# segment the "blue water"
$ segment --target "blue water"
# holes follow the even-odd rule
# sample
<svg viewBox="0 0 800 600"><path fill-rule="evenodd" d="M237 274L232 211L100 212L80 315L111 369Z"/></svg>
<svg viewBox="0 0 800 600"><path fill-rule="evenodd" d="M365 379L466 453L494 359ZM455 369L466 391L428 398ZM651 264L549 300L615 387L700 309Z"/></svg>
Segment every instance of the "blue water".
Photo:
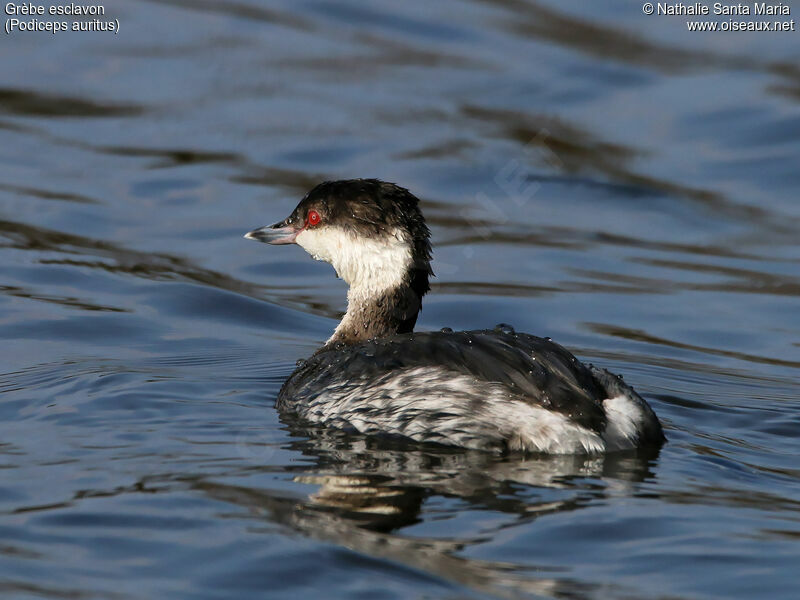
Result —
<svg viewBox="0 0 800 600"><path fill-rule="evenodd" d="M0 39L0 588L3 598L797 598L800 545L800 202L800 39L797 33L689 33L682 18L647 16L632 2L442 0L428 3L214 0L108 0L105 13L120 20L121 33L5 34ZM501 322L560 342L584 359L623 374L660 414L669 440L660 452L591 458L499 458L471 452L403 447L282 421L273 406L277 391L296 363L329 336L345 306L345 285L296 247L271 247L242 240L243 232L285 217L307 190L323 178L376 177L398 182L418 195L433 232L436 279L417 328L486 328Z"/></svg>

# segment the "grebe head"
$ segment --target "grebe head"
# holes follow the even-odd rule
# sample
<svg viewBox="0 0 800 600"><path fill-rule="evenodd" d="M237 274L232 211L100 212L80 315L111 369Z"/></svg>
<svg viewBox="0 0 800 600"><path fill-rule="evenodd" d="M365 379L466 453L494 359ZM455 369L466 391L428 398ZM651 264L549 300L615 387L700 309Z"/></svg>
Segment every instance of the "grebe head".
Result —
<svg viewBox="0 0 800 600"><path fill-rule="evenodd" d="M247 233L244 237L271 244L297 244L318 260L331 263L337 274L351 286L348 294L348 312L337 330L343 342L412 330L423 296L429 289L431 249L428 230L418 205L418 199L407 190L394 184L372 179L356 179L322 182L307 194L288 217L282 221Z"/></svg>

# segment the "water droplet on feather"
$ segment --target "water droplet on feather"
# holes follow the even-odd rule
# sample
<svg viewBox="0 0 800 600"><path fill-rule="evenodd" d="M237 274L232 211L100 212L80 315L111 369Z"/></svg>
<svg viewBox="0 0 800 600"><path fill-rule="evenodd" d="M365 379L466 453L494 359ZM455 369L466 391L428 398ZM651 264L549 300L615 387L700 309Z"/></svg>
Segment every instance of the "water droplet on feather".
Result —
<svg viewBox="0 0 800 600"><path fill-rule="evenodd" d="M515 334L515 330L511 325L504 323L498 323L494 328L495 333L502 333L508 335Z"/></svg>

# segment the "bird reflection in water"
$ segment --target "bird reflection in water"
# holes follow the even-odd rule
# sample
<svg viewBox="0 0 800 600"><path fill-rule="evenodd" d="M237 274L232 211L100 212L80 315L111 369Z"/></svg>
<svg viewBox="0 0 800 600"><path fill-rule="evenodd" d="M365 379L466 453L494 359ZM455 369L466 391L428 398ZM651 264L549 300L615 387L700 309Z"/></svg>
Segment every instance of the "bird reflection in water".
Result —
<svg viewBox="0 0 800 600"><path fill-rule="evenodd" d="M306 438L291 443L291 449L314 460L284 468L296 482L318 486L309 496L300 498L281 491L227 485L205 481L195 483L208 496L246 507L250 513L316 540L337 544L364 555L397 563L474 590L508 598L587 594L587 582L568 579L563 568L531 564L478 560L464 556L464 550L492 539L502 529L549 514L578 510L612 497L636 494L639 483L653 479L659 448L595 456L576 455L531 457L499 456L483 452L434 447L410 447L315 428L311 431L291 426L292 433ZM498 525L482 526L479 533L461 537L455 528L447 537L422 537L403 534L403 528L435 519L426 510L426 502L433 499L460 499L458 510L481 510L510 517ZM534 548L520 561L528 561L537 554ZM594 591L610 591L606 581Z"/></svg>

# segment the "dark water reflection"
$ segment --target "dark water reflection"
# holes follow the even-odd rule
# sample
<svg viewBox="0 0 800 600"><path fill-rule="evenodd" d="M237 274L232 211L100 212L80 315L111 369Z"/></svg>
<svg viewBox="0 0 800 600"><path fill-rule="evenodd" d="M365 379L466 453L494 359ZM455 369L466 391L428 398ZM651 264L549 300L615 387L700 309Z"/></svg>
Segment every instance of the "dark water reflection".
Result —
<svg viewBox="0 0 800 600"><path fill-rule="evenodd" d="M307 498L299 499L248 487L202 482L193 484L211 497L235 503L264 518L319 541L333 543L378 560L385 560L477 590L501 597L518 597L522 595L570 595L577 592L601 592L603 585L553 577L564 569L534 564L528 555L522 563L482 560L465 556L470 547L478 546L507 529L531 524L540 517L579 510L594 503L601 503L627 487L627 493L636 493L636 484L654 476L649 467L656 455L624 455L609 457L548 457L534 460L500 459L483 454L442 451L386 450L386 445L374 446L367 440L334 440L321 431L303 431L304 435L314 434L313 442L294 443L292 448L315 459L315 464L294 469L294 481L319 487ZM423 504L433 499L457 499L457 507L438 506L436 520L457 519L459 514L478 510L495 521L467 534L461 532L458 538L424 535L413 527L423 522ZM585 486L587 478L597 478L595 485ZM410 535L392 535L403 527Z"/></svg>
<svg viewBox="0 0 800 600"><path fill-rule="evenodd" d="M795 598L800 545L800 341L800 204L800 93L796 34L689 34L680 19L648 17L628 2L449 1L405 6L394 2L110 1L105 9L122 23L120 35L6 35L0 81L0 467L0 595L17 598L446 597L467 598ZM282 380L331 332L344 305L344 285L296 248L271 249L241 240L242 233L286 214L304 192L323 178L373 176L403 183L420 196L434 235L436 279L419 327L483 328L502 322L565 343L580 356L624 374L662 416L670 442L656 455L522 459L391 444L281 423L272 405Z"/></svg>

